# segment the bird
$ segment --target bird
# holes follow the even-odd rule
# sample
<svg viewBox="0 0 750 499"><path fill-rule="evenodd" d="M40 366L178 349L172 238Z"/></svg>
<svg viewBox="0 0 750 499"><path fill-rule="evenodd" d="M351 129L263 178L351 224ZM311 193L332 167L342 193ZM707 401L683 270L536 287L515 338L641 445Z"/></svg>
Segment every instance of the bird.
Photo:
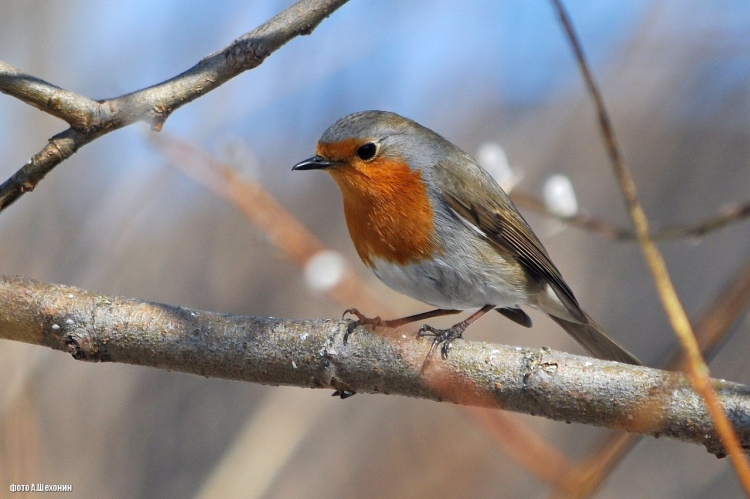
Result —
<svg viewBox="0 0 750 499"><path fill-rule="evenodd" d="M641 366L637 358L613 340L582 308L543 245L508 196L490 174L461 149L437 133L409 119L392 112L369 110L348 115L338 120L325 131L316 146L315 155L292 166L294 171L323 170L330 174L342 193L345 219L353 244L360 259L390 288L437 308L431 311L393 320L367 317L354 308L344 312L357 317L346 331L344 342L355 328L361 325L396 327L434 317L476 309L469 317L446 329L439 329L426 324L419 328L417 337L433 337L428 356L439 346L442 358L447 358L452 342L461 337L469 325L493 309L522 326L531 327L531 319L521 307L535 308L545 313L592 355L601 359Z"/></svg>

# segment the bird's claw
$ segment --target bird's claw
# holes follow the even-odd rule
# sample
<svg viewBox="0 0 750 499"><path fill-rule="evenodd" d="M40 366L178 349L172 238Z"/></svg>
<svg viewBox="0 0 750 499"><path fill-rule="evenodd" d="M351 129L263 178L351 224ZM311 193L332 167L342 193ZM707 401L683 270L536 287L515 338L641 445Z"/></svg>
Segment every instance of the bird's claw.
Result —
<svg viewBox="0 0 750 499"><path fill-rule="evenodd" d="M339 397L343 400L352 396L356 394L357 393L351 390L337 390L333 392L332 396L335 397Z"/></svg>
<svg viewBox="0 0 750 499"><path fill-rule="evenodd" d="M341 319L345 319L347 315L354 315L358 320L350 320L343 338L343 344L347 345L349 336L353 333L356 328L362 325L369 325L376 327L383 324L383 320L378 316L374 318L369 318L365 316L355 308L350 308L345 310Z"/></svg>
<svg viewBox="0 0 750 499"><path fill-rule="evenodd" d="M441 358L445 360L448 356L448 353L454 340L462 337L462 334L465 328L457 327L457 325L447 329L438 329L428 325L422 325L418 331L417 335L418 339L427 336L432 336L433 340L427 355L427 357L430 357L437 345L441 345Z"/></svg>
<svg viewBox="0 0 750 499"><path fill-rule="evenodd" d="M364 315L359 312L357 308L349 308L344 311L342 315L342 319L345 319L347 315L352 315L356 316L358 320L362 320L366 318Z"/></svg>

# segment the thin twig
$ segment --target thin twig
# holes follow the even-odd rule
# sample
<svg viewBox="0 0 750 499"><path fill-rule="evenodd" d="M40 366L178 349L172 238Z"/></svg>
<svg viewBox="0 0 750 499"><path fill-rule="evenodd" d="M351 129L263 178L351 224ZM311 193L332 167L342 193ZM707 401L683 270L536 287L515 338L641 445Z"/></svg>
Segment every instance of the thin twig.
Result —
<svg viewBox="0 0 750 499"><path fill-rule="evenodd" d="M226 315L92 293L67 286L55 285L17 277L1 277L0 282L0 337L69 352L76 360L128 363L216 378L247 381L256 383L399 395L527 413L557 420L599 426L703 444L709 452L721 455L724 450L708 411L684 374L605 361L543 349L530 349L468 341L456 342L448 359L425 359L431 343L386 327L373 334L360 327L345 346L342 341L349 322L323 319L301 321ZM750 450L750 386L712 379L746 446ZM644 419L644 409L651 417Z"/></svg>
<svg viewBox="0 0 750 499"><path fill-rule="evenodd" d="M594 101L604 142L616 176L619 183L641 247L655 283L661 301L671 324L688 358L687 374L695 389L705 401L718 432L734 466L745 493L750 497L750 465L717 395L710 383L709 370L701 354L700 349L687 316L680 302L667 270L664 260L655 243L650 237L647 217L637 197L635 184L621 157L609 116L598 88L588 66L581 46L568 15L560 0L551 0L558 14L574 53L589 92Z"/></svg>
<svg viewBox="0 0 750 499"><path fill-rule="evenodd" d="M618 227L612 225L602 220L592 217L580 212L572 216L562 216L549 209L545 203L540 199L522 191L516 187L509 195L516 206L558 220L563 223L571 226L592 232L598 233L611 240L616 241L631 240L633 235L630 229Z"/></svg>
<svg viewBox="0 0 750 499"><path fill-rule="evenodd" d="M4 63L0 63L0 92L6 93L68 122L71 128L53 137L46 146L10 178L0 186L0 212L26 192L30 191L53 169L83 146L110 132L140 121L149 121L153 130L160 131L168 117L178 108L202 96L243 72L258 66L272 53L296 36L310 34L318 24L349 0L300 0L261 26L237 39L225 48L207 56L190 69L164 82L117 98L95 101L62 89Z"/></svg>
<svg viewBox="0 0 750 499"><path fill-rule="evenodd" d="M543 201L518 189L514 189L510 194L511 199L518 206L558 220L571 226L592 232L598 233L614 241L637 241L636 236L632 229L612 225L600 219L582 213L578 213L572 216L561 216L549 209ZM720 214L715 215L695 224L685 224L653 231L649 236L655 241L661 241L701 237L709 233L726 227L736 222L742 221L750 217L750 201L731 205L721 210Z"/></svg>

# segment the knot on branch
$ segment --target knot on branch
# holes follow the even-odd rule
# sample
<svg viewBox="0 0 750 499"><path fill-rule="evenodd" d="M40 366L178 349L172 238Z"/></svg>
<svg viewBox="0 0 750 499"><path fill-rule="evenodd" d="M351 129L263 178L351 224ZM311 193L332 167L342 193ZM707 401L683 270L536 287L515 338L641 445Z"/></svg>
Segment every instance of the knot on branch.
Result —
<svg viewBox="0 0 750 499"><path fill-rule="evenodd" d="M531 377L536 373L543 356L542 351L536 350L528 349L524 351L523 362L521 371L523 375L522 379L524 390L528 388Z"/></svg>
<svg viewBox="0 0 750 499"><path fill-rule="evenodd" d="M94 362L104 362L112 360L110 355L104 351L95 336L90 333L88 329L80 327L87 321L73 315L66 315L61 318L52 316L45 321L44 328L52 333L50 337L61 339L67 351L72 355L75 360L80 360Z"/></svg>
<svg viewBox="0 0 750 499"><path fill-rule="evenodd" d="M81 336L71 333L64 336L64 342L69 352L75 360L86 360L85 348L81 345L87 341Z"/></svg>
<svg viewBox="0 0 750 499"><path fill-rule="evenodd" d="M152 131L159 132L163 130L163 126L170 114L170 110L165 105L161 104L156 104L153 108L149 113L148 118L148 122L150 123Z"/></svg>
<svg viewBox="0 0 750 499"><path fill-rule="evenodd" d="M63 340L69 353L72 355L75 360L79 360L93 362L107 362L111 361L111 356L100 348L99 343L90 334L81 334L79 331L75 330L64 334Z"/></svg>
<svg viewBox="0 0 750 499"><path fill-rule="evenodd" d="M227 64L237 71L244 71L259 66L272 52L270 46L261 39L254 37L252 38L242 39L231 45L225 52L225 59Z"/></svg>

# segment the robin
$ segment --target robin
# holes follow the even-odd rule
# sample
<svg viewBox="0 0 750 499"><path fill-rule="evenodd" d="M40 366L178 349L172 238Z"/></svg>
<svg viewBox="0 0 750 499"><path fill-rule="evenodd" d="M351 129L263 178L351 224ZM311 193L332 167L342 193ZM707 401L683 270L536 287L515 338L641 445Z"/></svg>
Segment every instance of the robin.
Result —
<svg viewBox="0 0 750 499"><path fill-rule="evenodd" d="M318 143L315 156L295 165L292 170L326 170L342 191L345 216L352 241L361 260L387 285L397 291L438 308L432 311L394 320L370 319L353 309L346 311L357 317L348 330L345 339L354 328L362 324L393 327L438 316L458 313L467 309L479 309L466 319L445 330L423 324L417 335L433 337L430 353L440 344L442 357L447 357L451 342L460 337L469 325L493 309L522 326L531 327L531 318L519 307L527 306L539 309L547 314L589 352L598 358L639 365L640 361L610 338L582 309L542 244L507 195L491 176L468 155L443 137L413 121L390 112L363 111L342 118L327 129Z"/></svg>

